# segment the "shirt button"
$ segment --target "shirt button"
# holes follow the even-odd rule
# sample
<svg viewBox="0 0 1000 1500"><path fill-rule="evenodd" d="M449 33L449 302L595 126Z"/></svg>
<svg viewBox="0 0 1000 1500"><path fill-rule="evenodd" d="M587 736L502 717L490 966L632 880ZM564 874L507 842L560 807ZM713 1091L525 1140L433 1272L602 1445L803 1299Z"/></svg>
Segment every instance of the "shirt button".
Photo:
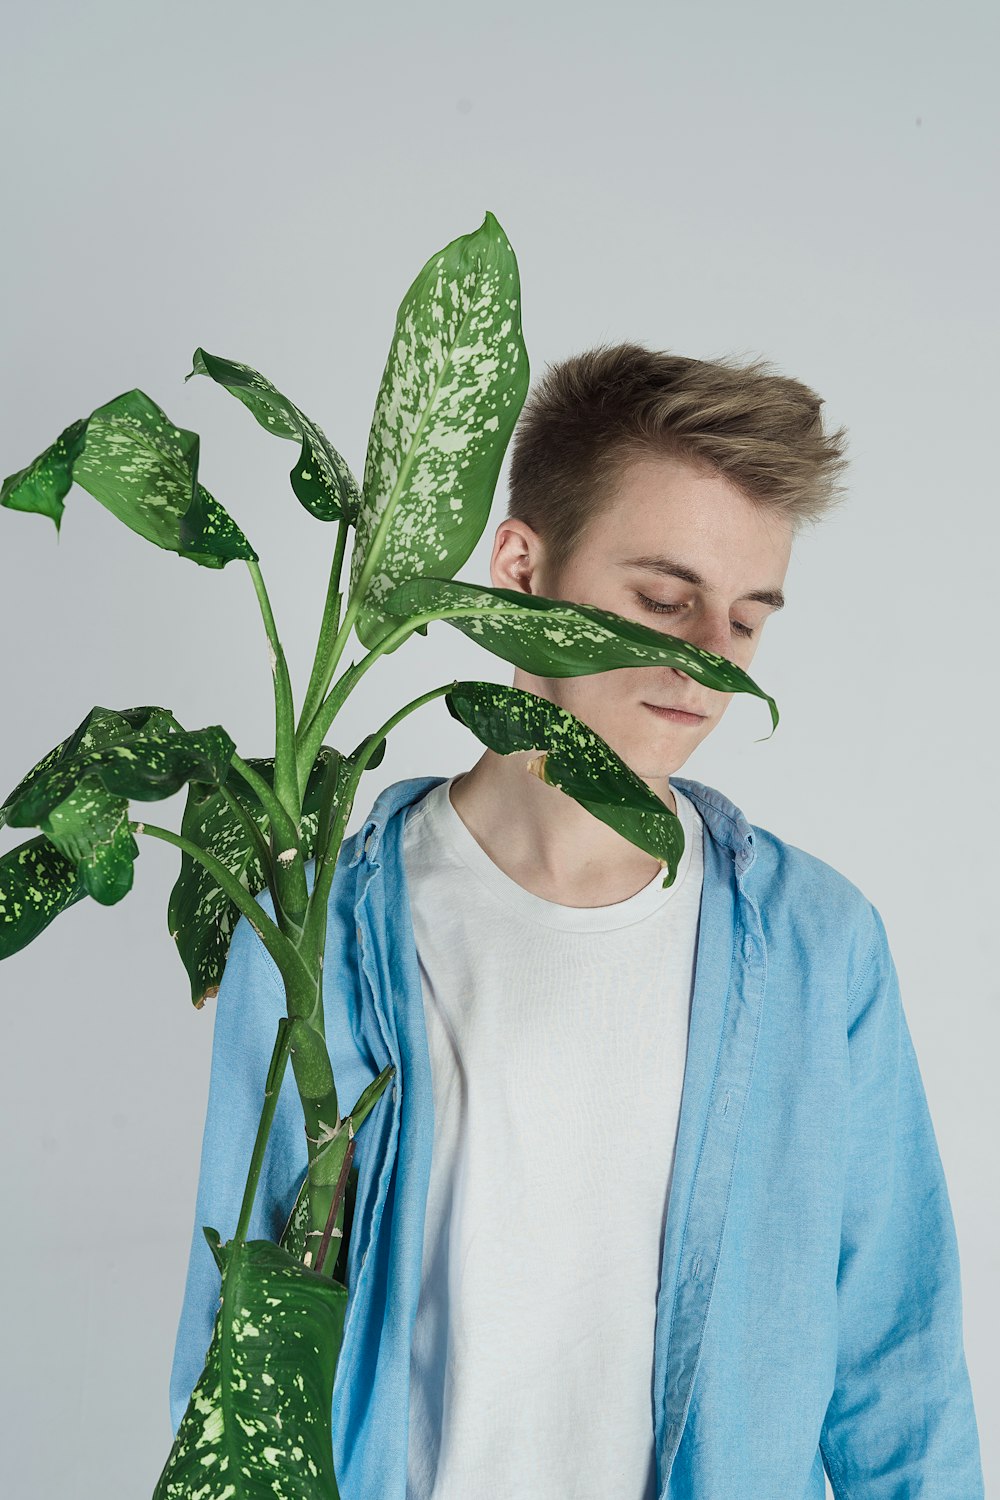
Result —
<svg viewBox="0 0 1000 1500"><path fill-rule="evenodd" d="M744 937L743 950L744 958L749 961L754 955L755 947L754 939L748 934Z"/></svg>

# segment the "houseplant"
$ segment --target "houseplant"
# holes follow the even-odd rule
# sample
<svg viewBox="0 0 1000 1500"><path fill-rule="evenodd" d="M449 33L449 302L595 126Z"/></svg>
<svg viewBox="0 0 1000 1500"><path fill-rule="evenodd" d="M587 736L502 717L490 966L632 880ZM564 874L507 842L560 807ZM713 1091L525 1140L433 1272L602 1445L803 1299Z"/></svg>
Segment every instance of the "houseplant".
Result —
<svg viewBox="0 0 1000 1500"><path fill-rule="evenodd" d="M528 387L516 259L498 221L488 212L479 229L452 241L426 262L402 300L375 407L361 486L320 428L252 367L195 349L191 374L205 374L243 402L261 426L300 445L290 477L293 494L316 520L337 525L328 589L310 678L299 709L256 552L237 523L198 481L199 437L176 426L142 390L130 390L65 428L41 456L2 482L0 505L61 520L65 496L75 481L140 536L201 566L248 565L269 642L275 705L274 756L245 760L220 724L189 732L166 708L95 709L28 772L0 804L0 823L41 832L0 858L0 959L23 948L84 895L110 906L129 894L141 834L178 847L182 865L169 899L168 922L197 1008L217 992L235 923L245 915L279 969L287 1011L279 1021L238 1226L231 1241L202 1226L222 1276L222 1295L208 1356L154 1493L154 1500L224 1500L275 1494L336 1497L329 1413L346 1308L353 1138L378 1103L393 1071L386 1067L342 1116L324 1031L322 976L330 885L361 777L382 760L389 731L416 708L442 696L451 714L498 754L535 750L527 769L661 861L670 885L683 849L682 826L657 795L584 723L542 697L493 682L451 680L397 708L348 755L325 740L363 673L435 620L447 620L507 662L542 676L566 676L655 663L673 666L713 689L765 697L776 727L777 705L733 662L599 607L468 584L454 578L485 529L502 460ZM245 1238L277 1097L289 1060L302 1108L309 1157L306 1179L278 1243ZM130 817L130 801L157 802L183 789L187 790L180 833ZM365 652L333 680L352 630ZM347 535L354 531L348 584L341 585ZM273 898L273 920L254 897L265 888Z"/></svg>

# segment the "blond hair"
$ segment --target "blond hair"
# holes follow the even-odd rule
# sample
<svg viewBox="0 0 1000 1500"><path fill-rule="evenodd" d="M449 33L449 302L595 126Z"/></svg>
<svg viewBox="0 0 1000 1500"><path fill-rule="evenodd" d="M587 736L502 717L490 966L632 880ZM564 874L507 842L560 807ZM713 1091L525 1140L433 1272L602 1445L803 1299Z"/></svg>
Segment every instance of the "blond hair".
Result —
<svg viewBox="0 0 1000 1500"><path fill-rule="evenodd" d="M729 358L707 361L651 350L636 342L598 346L552 365L529 393L512 436L507 518L523 520L543 538L547 568L557 578L600 509L614 498L628 462L649 455L674 457L704 471L720 473L760 508L785 517L794 533L822 518L847 495L839 478L845 466L846 428L825 433L820 415L823 399L800 381L772 372L762 357L745 364Z"/></svg>

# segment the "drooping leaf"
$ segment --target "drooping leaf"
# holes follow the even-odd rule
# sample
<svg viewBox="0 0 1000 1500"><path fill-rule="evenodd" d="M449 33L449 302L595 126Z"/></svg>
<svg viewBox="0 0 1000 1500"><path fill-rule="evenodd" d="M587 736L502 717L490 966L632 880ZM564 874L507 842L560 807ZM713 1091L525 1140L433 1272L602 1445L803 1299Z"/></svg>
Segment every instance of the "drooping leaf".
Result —
<svg viewBox="0 0 1000 1500"><path fill-rule="evenodd" d="M189 978L192 1003L197 1009L218 992L232 936L241 912L200 862L182 852L180 872L170 895L166 920ZM256 896L267 884L266 869L257 844L218 786L203 787L191 782L181 825L181 834L217 858L250 893ZM306 784L300 828L300 845L304 861L315 857L319 819L326 806L328 828L350 765L334 747L322 745ZM232 767L223 786L238 800L266 842L271 826L264 808L248 783ZM273 757L248 759L247 764L273 788L274 761Z"/></svg>
<svg viewBox="0 0 1000 1500"><path fill-rule="evenodd" d="M118 742L133 732L149 727L158 727L164 730L181 727L170 711L153 704L125 710L111 710L101 706L93 707L73 732L45 755L22 779L0 805L0 828L7 820L7 810L46 772L58 762L70 759L78 754Z"/></svg>
<svg viewBox="0 0 1000 1500"><path fill-rule="evenodd" d="M9 957L28 945L62 912L87 894L73 862L65 858L45 835L39 835L0 856L0 960Z"/></svg>
<svg viewBox="0 0 1000 1500"><path fill-rule="evenodd" d="M339 1500L333 1465L331 1407L348 1294L347 1287L306 1267L283 1249L267 1240L220 1244L216 1230L207 1227L204 1233L222 1270L221 1300L203 1372L196 1383L170 1453L154 1491L153 1500L275 1500Z"/></svg>
<svg viewBox="0 0 1000 1500"><path fill-rule="evenodd" d="M514 251L496 218L488 211L478 231L456 238L429 259L411 285L399 307L394 334L375 405L351 563L351 591L362 588L362 604L353 626L360 641L370 649L398 626L383 613L384 598L399 581L428 572L450 577L471 554L486 525L503 457L528 388L529 366L520 326L520 284Z"/></svg>
<svg viewBox="0 0 1000 1500"><path fill-rule="evenodd" d="M663 887L672 886L684 846L681 821L608 744L575 715L542 697L514 687L477 681L457 681L444 696L450 714L474 733L489 748L502 755L534 749L541 753L526 768L547 784L560 789L632 843L656 857L668 871Z"/></svg>
<svg viewBox="0 0 1000 1500"><path fill-rule="evenodd" d="M257 555L236 523L197 479L200 440L196 433L174 426L161 408L138 388L125 392L94 411L90 417L70 424L50 447L25 468L7 477L0 489L0 506L50 516L59 531L64 508L64 497L75 482L128 527L156 545L205 567L220 568L233 559L257 560Z"/></svg>
<svg viewBox="0 0 1000 1500"><path fill-rule="evenodd" d="M193 354L193 368L185 380L196 374L208 375L240 400L268 432L300 443L299 458L289 475L293 491L307 511L322 521L355 520L361 499L360 488L346 461L333 447L319 425L307 417L265 377L248 365L213 355L199 347Z"/></svg>
<svg viewBox="0 0 1000 1500"><path fill-rule="evenodd" d="M193 732L183 730L169 710L148 706L119 712L95 706L75 732L39 762L6 799L0 813L11 826L38 826L76 870L85 891L103 905L115 904L132 888L134 861L140 851L127 818L130 798L156 802L171 795L190 780L219 783L227 775L235 745L220 725Z"/></svg>
<svg viewBox="0 0 1000 1500"><path fill-rule="evenodd" d="M657 664L673 666L712 690L751 693L765 700L771 711L772 731L779 719L776 703L737 664L679 638L597 606L526 594L511 589L484 587L456 580L428 576L411 579L394 588L384 601L385 609L401 619L432 612L498 656L533 674L554 677L582 675L618 668Z"/></svg>
<svg viewBox="0 0 1000 1500"><path fill-rule="evenodd" d="M0 504L12 509L48 515L54 522L58 532L64 508L63 499L73 482L73 466L83 449L87 430L87 419L78 419L67 426L55 441L25 468L6 477L0 487Z"/></svg>

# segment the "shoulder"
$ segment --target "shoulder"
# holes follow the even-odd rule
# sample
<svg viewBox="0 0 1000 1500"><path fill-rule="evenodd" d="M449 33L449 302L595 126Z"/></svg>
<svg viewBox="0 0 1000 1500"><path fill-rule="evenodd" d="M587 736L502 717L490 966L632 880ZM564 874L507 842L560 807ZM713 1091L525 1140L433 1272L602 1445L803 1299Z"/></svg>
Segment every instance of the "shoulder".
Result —
<svg viewBox="0 0 1000 1500"><path fill-rule="evenodd" d="M762 826L751 823L756 857L747 877L746 888L757 902L771 929L786 939L809 945L810 952L824 951L841 954L855 972L866 965L876 941L884 932L878 911L857 883L827 861Z"/></svg>

